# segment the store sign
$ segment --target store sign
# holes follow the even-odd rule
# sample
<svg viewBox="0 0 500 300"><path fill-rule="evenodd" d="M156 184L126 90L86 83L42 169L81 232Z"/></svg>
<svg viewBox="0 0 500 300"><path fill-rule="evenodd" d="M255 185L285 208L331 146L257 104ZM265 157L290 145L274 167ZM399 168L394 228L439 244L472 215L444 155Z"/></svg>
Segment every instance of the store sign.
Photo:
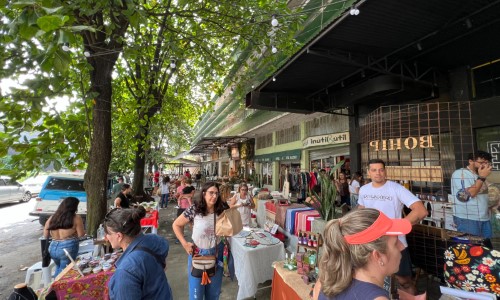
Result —
<svg viewBox="0 0 500 300"><path fill-rule="evenodd" d="M487 142L488 153L489 152L492 156L492 160L491 162L492 166L492 170L499 171L500 171L500 141L489 141L491 142Z"/></svg>
<svg viewBox="0 0 500 300"><path fill-rule="evenodd" d="M301 150L289 150L291 151L287 151L269 154L255 156L254 159L255 162L263 162L284 161L293 161L300 160L301 156Z"/></svg>
<svg viewBox="0 0 500 300"><path fill-rule="evenodd" d="M404 147L405 149L412 150L418 147L423 149L430 148L434 148L431 135L425 135L427 136L413 137L401 138L382 140L378 140L370 141L369 144L370 149L375 151L394 150L400 150Z"/></svg>
<svg viewBox="0 0 500 300"><path fill-rule="evenodd" d="M316 136L307 138L303 140L303 148L313 147L314 146L331 145L338 144L347 143L350 141L350 137L349 132L344 132L342 133L336 133L325 135Z"/></svg>

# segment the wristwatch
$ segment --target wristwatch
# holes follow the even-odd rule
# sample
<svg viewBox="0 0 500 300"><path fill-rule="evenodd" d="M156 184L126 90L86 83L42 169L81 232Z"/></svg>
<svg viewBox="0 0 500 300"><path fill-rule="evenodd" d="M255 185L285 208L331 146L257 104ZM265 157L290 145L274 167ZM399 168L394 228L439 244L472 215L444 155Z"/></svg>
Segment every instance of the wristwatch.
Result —
<svg viewBox="0 0 500 300"><path fill-rule="evenodd" d="M484 182L486 179L485 177L477 177L477 180L480 180Z"/></svg>

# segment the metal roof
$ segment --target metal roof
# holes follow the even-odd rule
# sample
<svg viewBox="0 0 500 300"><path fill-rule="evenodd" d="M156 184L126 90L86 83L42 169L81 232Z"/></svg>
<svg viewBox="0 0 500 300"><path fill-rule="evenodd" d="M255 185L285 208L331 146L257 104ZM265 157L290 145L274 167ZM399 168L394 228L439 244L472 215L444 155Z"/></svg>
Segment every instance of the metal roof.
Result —
<svg viewBox="0 0 500 300"><path fill-rule="evenodd" d="M205 137L200 140L188 153L192 154L211 153L213 151L243 142L250 140L250 138L237 136L223 136L221 137Z"/></svg>
<svg viewBox="0 0 500 300"><path fill-rule="evenodd" d="M374 0L358 2L359 15L352 15L347 11L297 53L283 66L253 91L247 94L247 106L252 108L306 113L318 111L328 112L337 107L344 107L353 104L375 102L379 105L389 104L392 99L423 100L436 97L437 78L455 68L462 66L474 66L500 58L500 5L500 1L484 0L437 0L433 1L395 0Z"/></svg>

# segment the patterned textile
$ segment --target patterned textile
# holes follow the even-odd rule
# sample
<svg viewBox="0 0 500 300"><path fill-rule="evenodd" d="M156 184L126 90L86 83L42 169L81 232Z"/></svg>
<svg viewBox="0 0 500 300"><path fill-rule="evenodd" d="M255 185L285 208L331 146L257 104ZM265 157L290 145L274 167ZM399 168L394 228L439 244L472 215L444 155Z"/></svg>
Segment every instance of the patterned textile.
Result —
<svg viewBox="0 0 500 300"><path fill-rule="evenodd" d="M109 271L103 271L96 274L90 274L83 277L75 270L71 269L58 280L51 285L50 290L54 290L57 295L57 299L80 299L84 300L105 299L109 299L109 293L107 285L108 281L114 273L115 269L113 268Z"/></svg>
<svg viewBox="0 0 500 300"><path fill-rule="evenodd" d="M444 277L446 282L449 287L456 288L472 292L483 292L495 294L498 298L500 295L500 279L499 275L500 269L500 252L495 250L491 250L485 247L472 245L458 244L448 248L444 253L445 258L444 273Z"/></svg>
<svg viewBox="0 0 500 300"><path fill-rule="evenodd" d="M288 209L286 212L285 225L286 232L287 231L292 234L295 232L295 220L296 214L294 214L298 211L305 211L314 210L313 208L305 207L301 208L294 208Z"/></svg>
<svg viewBox="0 0 500 300"><path fill-rule="evenodd" d="M295 223L295 230L294 235L298 235L299 231L311 231L311 223L313 219L320 217L320 214L315 210L312 210L308 211L302 211L296 212Z"/></svg>

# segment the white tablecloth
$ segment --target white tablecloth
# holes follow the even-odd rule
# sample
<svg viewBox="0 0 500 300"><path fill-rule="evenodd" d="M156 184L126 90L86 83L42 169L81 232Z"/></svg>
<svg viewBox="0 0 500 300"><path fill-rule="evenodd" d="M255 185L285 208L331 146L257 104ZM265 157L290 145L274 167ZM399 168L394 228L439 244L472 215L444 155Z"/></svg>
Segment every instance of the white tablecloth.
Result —
<svg viewBox="0 0 500 300"><path fill-rule="evenodd" d="M244 246L246 239L235 236L231 238L231 249L235 265L235 271L239 287L237 299L252 297L256 294L258 284L272 279L274 270L272 266L273 262L283 260L285 259L285 250L282 242L272 245L259 245L255 248L246 247Z"/></svg>

